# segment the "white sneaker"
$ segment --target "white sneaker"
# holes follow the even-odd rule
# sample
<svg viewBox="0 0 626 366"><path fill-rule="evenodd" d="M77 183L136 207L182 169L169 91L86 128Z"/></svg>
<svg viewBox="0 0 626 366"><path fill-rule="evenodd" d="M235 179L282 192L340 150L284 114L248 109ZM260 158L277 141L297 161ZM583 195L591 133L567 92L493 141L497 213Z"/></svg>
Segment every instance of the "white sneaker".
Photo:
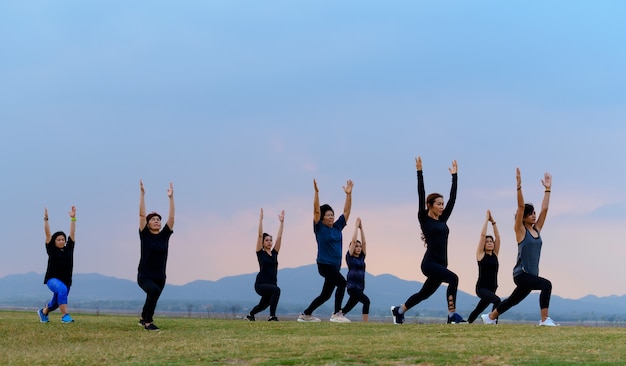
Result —
<svg viewBox="0 0 626 366"><path fill-rule="evenodd" d="M497 324L496 320L493 320L489 318L489 314L482 314L481 317L483 324L493 324L493 325Z"/></svg>
<svg viewBox="0 0 626 366"><path fill-rule="evenodd" d="M549 317L548 317L544 320L546 321L541 321L539 322L539 326L555 326L559 325L557 324Z"/></svg>
<svg viewBox="0 0 626 366"><path fill-rule="evenodd" d="M300 322L321 322L321 320L311 315L306 315L302 313L298 315L297 321Z"/></svg>
<svg viewBox="0 0 626 366"><path fill-rule="evenodd" d="M330 319L331 322L344 323L350 323L351 321L343 315L344 314L340 311L332 315Z"/></svg>

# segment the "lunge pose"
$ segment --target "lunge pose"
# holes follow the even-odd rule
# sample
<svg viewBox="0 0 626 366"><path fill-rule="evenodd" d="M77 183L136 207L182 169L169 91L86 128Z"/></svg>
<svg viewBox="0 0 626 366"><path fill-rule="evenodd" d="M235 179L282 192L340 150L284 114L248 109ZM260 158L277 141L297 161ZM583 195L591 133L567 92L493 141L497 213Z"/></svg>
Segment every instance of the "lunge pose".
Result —
<svg viewBox="0 0 626 366"><path fill-rule="evenodd" d="M443 282L448 283L447 292L448 324L467 323L456 311L456 300L458 284L458 276L454 273L447 269L448 263L447 251L449 230L447 223L455 203L457 191L457 164L456 160L452 162L452 167L448 169L452 176L452 184L448 203L444 205L444 200L442 195L438 193L431 193L426 197L425 192L421 157L416 157L416 165L418 185L418 219L422 232L422 238L427 249L421 264L421 270L427 278L419 292L412 295L401 306L392 306L391 311L394 323L401 325L404 321L404 313L432 295Z"/></svg>
<svg viewBox="0 0 626 366"><path fill-rule="evenodd" d="M494 219L490 211L491 210L487 210L486 218L483 225L476 252L476 257L478 264L479 273L476 285L476 293L480 300L475 308L468 317L468 322L473 323L481 313L489 304L493 304L492 311L500 304L501 300L495 293L498 286L497 280L499 265L498 257L500 246L500 235ZM491 222L494 234L495 236L487 235L487 227L489 222Z"/></svg>
<svg viewBox="0 0 626 366"><path fill-rule="evenodd" d="M347 279L347 290L349 298L342 310L344 315L353 309L359 302L363 304L362 311L362 321L367 323L369 315L370 299L364 294L365 280L365 273L366 267L365 263L366 251L366 242L361 219L357 217L354 233L348 250L345 257L348 268ZM360 231L361 240L357 240L359 232Z"/></svg>
<svg viewBox="0 0 626 366"><path fill-rule="evenodd" d="M270 315L268 321L277 321L276 312L281 290L277 285L278 254L281 248L284 218L284 209L278 217L280 223L275 244L272 246L272 236L263 232L263 209L261 209L260 214L257 244L256 245L256 253L260 269L257 275L254 287L256 292L262 297L259 302L250 312L246 318L250 321L255 321L255 315L264 310L269 306L270 310Z"/></svg>
<svg viewBox="0 0 626 366"><path fill-rule="evenodd" d="M550 281L539 276L539 262L542 245L542 240L540 234L544 224L548 210L551 191L552 177L549 173L545 173L542 182L545 190L540 213L537 217L533 204L525 203L522 192L521 174L518 167L516 172L517 184L517 201L518 205L515 217L515 232L518 245L517 261L513 271L513 277L516 287L510 297L506 299L490 313L481 315L484 324L495 324L497 317L522 301L532 290L540 290L539 302L541 318L538 325L545 326L555 326L554 321L549 316L549 307L552 285Z"/></svg>
<svg viewBox="0 0 626 366"><path fill-rule="evenodd" d="M74 322L68 311L68 295L72 284L73 266L73 259L75 244L76 209L73 205L69 213L70 219L70 225L69 238L63 231L58 231L51 235L48 219L48 210L44 208L44 228L46 240L46 249L48 256L48 262L44 282L53 293L53 297L44 308L38 310L40 322L45 323L49 322L48 314L58 308L62 312L61 323L70 323Z"/></svg>
<svg viewBox="0 0 626 366"><path fill-rule="evenodd" d="M335 222L334 210L327 204L320 206L319 201L318 186L314 179L314 209L313 226L318 248L317 260L318 272L324 279L322 291L299 316L297 322L320 322L319 318L312 316L313 311L327 301L332 295L333 290L335 289L334 312L330 319L331 322L351 322L341 313L341 308L346 286L346 280L340 272L342 257L342 230L346 225L351 209L353 183L350 179L343 188L346 195L343 213Z"/></svg>
<svg viewBox="0 0 626 366"><path fill-rule="evenodd" d="M156 331L160 329L153 323L153 317L158 301L166 282L166 267L169 245L169 239L173 232L175 212L173 189L172 183L170 183L167 193L169 200L169 211L168 218L165 225L161 231L161 215L153 211L146 216L145 201L144 197L145 195L144 185L140 179L139 233L141 245L141 255L138 270L138 284L146 294L146 298L139 323L145 330Z"/></svg>

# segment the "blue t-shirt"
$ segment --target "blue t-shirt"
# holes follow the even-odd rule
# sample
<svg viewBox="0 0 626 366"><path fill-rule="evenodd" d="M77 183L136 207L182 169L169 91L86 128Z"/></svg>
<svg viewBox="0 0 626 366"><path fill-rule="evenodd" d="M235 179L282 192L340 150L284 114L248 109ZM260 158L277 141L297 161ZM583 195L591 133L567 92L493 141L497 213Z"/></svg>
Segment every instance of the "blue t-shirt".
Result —
<svg viewBox="0 0 626 366"><path fill-rule="evenodd" d="M316 223L314 223L314 231L318 247L317 263L333 265L339 270L341 266L342 257L342 230L346 225L346 221L343 213L335 222L331 228L323 224L321 219Z"/></svg>
<svg viewBox="0 0 626 366"><path fill-rule="evenodd" d="M365 280L365 254L361 252L358 257L352 256L348 251L345 258L348 267L347 280L347 289L355 289L364 290Z"/></svg>

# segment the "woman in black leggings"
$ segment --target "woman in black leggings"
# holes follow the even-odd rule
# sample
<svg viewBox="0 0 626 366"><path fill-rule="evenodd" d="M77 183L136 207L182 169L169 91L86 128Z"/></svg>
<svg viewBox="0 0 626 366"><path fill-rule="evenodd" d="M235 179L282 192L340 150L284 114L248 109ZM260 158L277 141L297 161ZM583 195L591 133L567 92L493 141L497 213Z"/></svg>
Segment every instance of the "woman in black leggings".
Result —
<svg viewBox="0 0 626 366"><path fill-rule="evenodd" d="M517 182L517 196L518 206L515 218L515 231L518 244L518 251L517 262L513 270L514 281L516 287L510 297L505 300L491 313L480 315L485 324L495 324L498 317L512 307L520 303L532 290L541 290L539 299L541 318L539 326L557 326L549 316L549 307L552 285L550 281L539 276L539 262L542 244L540 233L543 227L548 210L551 191L552 179L550 173L545 173L542 182L544 189L544 196L539 216L537 216L533 205L524 202L522 191L520 171L518 167L516 174Z"/></svg>
<svg viewBox="0 0 626 366"><path fill-rule="evenodd" d="M422 237L427 249L421 264L422 273L427 277L421 290L408 298L404 304L391 307L394 324L402 324L404 320L404 313L411 308L432 295L443 282L448 283L447 293L448 317L448 324L467 323L456 311L456 299L458 284L458 276L454 273L447 269L448 262L447 253L449 229L447 223L455 203L457 190L457 164L456 160L452 162L452 166L449 170L452 176L452 184L448 204L444 205L443 195L436 193L431 193L426 198L423 178L421 157L416 157L416 164L418 187L418 219L422 232Z"/></svg>
<svg viewBox="0 0 626 366"><path fill-rule="evenodd" d="M256 292L262 297L259 302L250 312L246 318L250 321L255 321L255 315L270 306L270 316L268 321L278 321L276 314L277 305L279 300L281 291L277 284L278 254L281 248L284 218L284 209L278 217L280 223L275 244L272 248L272 236L263 232L263 210L261 208L258 232L258 238L256 246L256 252L260 270L256 278L254 287Z"/></svg>
<svg viewBox="0 0 626 366"><path fill-rule="evenodd" d="M476 293L480 300L475 308L468 317L468 322L473 323L481 313L489 304L493 304L493 310L500 304L501 300L495 293L498 286L497 280L499 265L498 257L500 246L500 236L496 223L491 214L490 210L487 210L486 218L481 231L481 234L477 248L476 257L478 263L479 273L478 279L476 285ZM491 222L494 234L495 236L487 235L487 227L489 222Z"/></svg>

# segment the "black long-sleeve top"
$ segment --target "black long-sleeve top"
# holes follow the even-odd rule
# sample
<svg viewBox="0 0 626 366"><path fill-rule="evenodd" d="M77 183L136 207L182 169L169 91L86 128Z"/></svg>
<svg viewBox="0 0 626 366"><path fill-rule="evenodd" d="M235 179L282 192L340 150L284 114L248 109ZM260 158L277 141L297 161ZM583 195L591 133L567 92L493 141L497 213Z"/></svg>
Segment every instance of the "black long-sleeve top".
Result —
<svg viewBox="0 0 626 366"><path fill-rule="evenodd" d="M426 198L423 175L422 171L417 171L418 189L418 219L423 234L425 238L427 249L423 261L431 261L447 267L448 263L447 254L448 239L449 229L447 225L448 220L454 207L457 191L457 174L452 174L452 183L449 198L444 210L437 220L428 216L428 212L426 208Z"/></svg>

